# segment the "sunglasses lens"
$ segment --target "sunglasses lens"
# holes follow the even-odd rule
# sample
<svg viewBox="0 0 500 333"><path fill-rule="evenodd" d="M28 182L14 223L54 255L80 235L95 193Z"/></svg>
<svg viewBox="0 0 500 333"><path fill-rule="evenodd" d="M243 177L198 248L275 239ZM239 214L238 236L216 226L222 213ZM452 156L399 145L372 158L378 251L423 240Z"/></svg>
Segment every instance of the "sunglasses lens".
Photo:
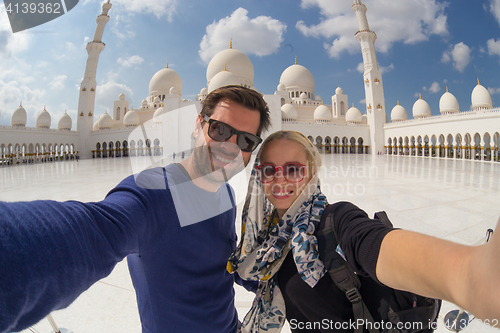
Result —
<svg viewBox="0 0 500 333"><path fill-rule="evenodd" d="M269 182L273 180L275 176L276 170L275 166L271 165L260 165L257 170L257 174L258 178L261 182L265 183Z"/></svg>
<svg viewBox="0 0 500 333"><path fill-rule="evenodd" d="M232 135L232 129L225 124L221 122L214 121L210 124L209 131L209 136L214 140L221 142L227 141Z"/></svg>
<svg viewBox="0 0 500 333"><path fill-rule="evenodd" d="M297 182L303 179L304 175L304 168L301 164L291 163L289 164L285 164L283 167L283 171L285 178L289 181L293 182Z"/></svg>
<svg viewBox="0 0 500 333"><path fill-rule="evenodd" d="M239 147L242 151L247 152L251 152L257 147L260 142L259 138L255 136L251 136L250 134L240 133L239 133L237 141Z"/></svg>

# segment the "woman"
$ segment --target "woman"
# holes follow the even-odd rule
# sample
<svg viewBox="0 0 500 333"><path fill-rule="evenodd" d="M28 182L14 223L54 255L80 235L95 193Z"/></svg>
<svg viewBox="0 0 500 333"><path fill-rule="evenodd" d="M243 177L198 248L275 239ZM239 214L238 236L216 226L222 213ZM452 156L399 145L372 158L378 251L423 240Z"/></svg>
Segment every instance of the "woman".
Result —
<svg viewBox="0 0 500 333"><path fill-rule="evenodd" d="M320 227L321 216L327 203L326 198L321 192L317 175L321 162L318 151L301 133L290 131L279 131L271 135L264 141L256 159L256 167L250 180L249 189L243 212L242 236L240 244L229 260L228 269L231 273L237 270L241 278L260 281L253 305L243 322L244 331L253 332L279 332L287 317L293 332L297 332L308 323L323 322L348 322L354 318L351 306L344 293L334 286L318 255L316 234ZM497 320L500 316L500 292L498 284L500 251L499 237L495 235L487 245L473 248L452 243L422 234L390 228L378 220L370 220L363 211L351 204L346 202L334 204L335 228L343 254L361 279L361 294L369 309L376 307L387 295L383 284L396 289L407 290L426 296L448 300L484 319ZM335 331L332 326L326 325L314 332L328 332ZM375 321L384 320L371 311Z"/></svg>

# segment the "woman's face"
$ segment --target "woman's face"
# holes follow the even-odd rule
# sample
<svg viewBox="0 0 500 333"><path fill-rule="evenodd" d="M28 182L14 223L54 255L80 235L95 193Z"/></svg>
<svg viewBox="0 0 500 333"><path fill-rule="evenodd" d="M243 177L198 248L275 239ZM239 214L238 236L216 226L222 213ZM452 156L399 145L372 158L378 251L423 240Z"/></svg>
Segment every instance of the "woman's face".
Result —
<svg viewBox="0 0 500 333"><path fill-rule="evenodd" d="M266 145L264 150L261 155L261 164L271 164L276 167L280 167L288 163L299 163L305 166L302 172L304 172L304 178L299 181L290 181L285 178L283 174L283 169L277 169L275 175L274 180L266 183L262 183L262 187L265 195L277 210L280 219L286 211L292 204L305 186L311 178L306 152L301 144L285 139L279 139L270 142ZM290 176L289 179L294 178Z"/></svg>

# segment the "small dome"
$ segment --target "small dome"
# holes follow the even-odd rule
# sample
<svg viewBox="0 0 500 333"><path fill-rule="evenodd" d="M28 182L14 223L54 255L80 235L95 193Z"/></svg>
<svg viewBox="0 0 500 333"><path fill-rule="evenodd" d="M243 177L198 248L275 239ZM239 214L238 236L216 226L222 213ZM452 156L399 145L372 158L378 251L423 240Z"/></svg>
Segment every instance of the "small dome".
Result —
<svg viewBox="0 0 500 333"><path fill-rule="evenodd" d="M430 117L431 115L431 111L430 107L426 101L421 98L420 98L414 103L413 107L412 112L413 110L413 116L415 119L420 118Z"/></svg>
<svg viewBox="0 0 500 333"><path fill-rule="evenodd" d="M343 93L343 91L341 87L337 87L335 91L335 94L340 95L344 94Z"/></svg>
<svg viewBox="0 0 500 333"><path fill-rule="evenodd" d="M399 101L398 104L392 109L391 114L391 120L392 122L403 121L408 119L408 116L406 111L405 108L400 105L399 106Z"/></svg>
<svg viewBox="0 0 500 333"><path fill-rule="evenodd" d="M154 103L157 104L161 103L161 101L159 97L157 95L154 99Z"/></svg>
<svg viewBox="0 0 500 333"><path fill-rule="evenodd" d="M293 120L297 120L298 114L296 109L292 104L286 103L281 107L282 115L282 119Z"/></svg>
<svg viewBox="0 0 500 333"><path fill-rule="evenodd" d="M315 98L316 101L322 101L322 97L321 99L320 95L316 95Z"/></svg>
<svg viewBox="0 0 500 333"><path fill-rule="evenodd" d="M286 86L281 82L280 83L277 87L277 91L284 91L286 90Z"/></svg>
<svg viewBox="0 0 500 333"><path fill-rule="evenodd" d="M149 102L145 99L144 99L141 104L142 107L147 107L148 103Z"/></svg>
<svg viewBox="0 0 500 333"><path fill-rule="evenodd" d="M98 131L99 129L99 121L96 121L93 126L93 131Z"/></svg>
<svg viewBox="0 0 500 333"><path fill-rule="evenodd" d="M303 99L307 99L308 97L308 95L304 92L303 91L300 95L300 98Z"/></svg>
<svg viewBox="0 0 500 333"><path fill-rule="evenodd" d="M155 74L152 78L149 85L149 90L150 96L157 95L167 94L171 87L175 87L180 95L182 94L182 81L180 77L177 72L167 67L162 69Z"/></svg>
<svg viewBox="0 0 500 333"><path fill-rule="evenodd" d="M331 120L332 118L332 113L330 109L326 106L325 105L321 105L317 107L314 112L314 120Z"/></svg>
<svg viewBox="0 0 500 333"><path fill-rule="evenodd" d="M211 92L216 89L223 86L232 85L240 85L240 81L237 76L232 73L232 72L225 70L226 71L223 70L214 76L210 81L208 85L208 92Z"/></svg>
<svg viewBox="0 0 500 333"><path fill-rule="evenodd" d="M163 105L157 109L154 113L153 117L154 123L162 123L162 116L165 112Z"/></svg>
<svg viewBox="0 0 500 333"><path fill-rule="evenodd" d="M443 114L457 113L460 111L459 106L459 104L455 96L449 92L448 93L448 88L445 93L441 96L439 103L440 113Z"/></svg>
<svg viewBox="0 0 500 333"><path fill-rule="evenodd" d="M347 111L346 116L346 122L351 123L361 123L362 121L362 115L359 109L357 109L354 105Z"/></svg>
<svg viewBox="0 0 500 333"><path fill-rule="evenodd" d="M39 128L50 128L51 122L51 117L48 111L44 108L37 117L36 122L36 127Z"/></svg>
<svg viewBox="0 0 500 333"><path fill-rule="evenodd" d="M238 79L238 81L248 86L253 86L254 72L253 64L247 56L242 52L231 47L218 53L212 58L207 67L206 78L209 85L214 78L217 75L226 68L234 74ZM208 90L211 91L209 86Z"/></svg>
<svg viewBox="0 0 500 333"><path fill-rule="evenodd" d="M208 93L208 89L205 87L203 87L200 92L199 95L207 95Z"/></svg>
<svg viewBox="0 0 500 333"><path fill-rule="evenodd" d="M125 115L123 119L123 122L126 127L135 126L139 126L140 124L140 119L139 115L136 111L132 110L129 110Z"/></svg>
<svg viewBox="0 0 500 333"><path fill-rule="evenodd" d="M70 116L65 112L61 117L58 122L58 129L61 130L71 130L72 126L72 120Z"/></svg>
<svg viewBox="0 0 500 333"><path fill-rule="evenodd" d="M294 64L285 69L282 74L280 80L288 89L293 89L297 88L314 92L315 88L315 81L313 76L309 70L303 66L296 64Z"/></svg>
<svg viewBox="0 0 500 333"><path fill-rule="evenodd" d="M119 100L121 101L125 100L125 96L122 92L119 96Z"/></svg>
<svg viewBox="0 0 500 333"><path fill-rule="evenodd" d="M480 109L487 109L492 108L492 100L490 95L487 89L479 83L479 79L477 84L476 86L473 90L471 97L472 104L472 108L473 110Z"/></svg>
<svg viewBox="0 0 500 333"><path fill-rule="evenodd" d="M25 109L21 106L19 106L14 112L12 117L11 124L13 126L26 126L27 120L27 113Z"/></svg>
<svg viewBox="0 0 500 333"><path fill-rule="evenodd" d="M112 126L112 121L113 123L111 116L108 114L106 113L100 117L98 121L98 127L100 130L103 129L110 129Z"/></svg>

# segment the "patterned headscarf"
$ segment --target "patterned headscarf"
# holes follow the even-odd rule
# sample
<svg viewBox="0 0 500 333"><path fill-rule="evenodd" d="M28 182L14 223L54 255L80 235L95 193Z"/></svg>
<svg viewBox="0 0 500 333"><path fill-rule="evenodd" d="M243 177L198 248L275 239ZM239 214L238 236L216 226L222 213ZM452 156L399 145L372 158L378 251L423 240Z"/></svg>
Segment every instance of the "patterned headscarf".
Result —
<svg viewBox="0 0 500 333"><path fill-rule="evenodd" d="M242 236L238 246L229 259L227 267L230 273L236 271L243 279L252 280L260 282L251 308L245 317L242 324L243 329L251 333L269 332L274 333L280 332L286 318L285 303L277 282L277 273L289 251L292 251L299 275L309 286L314 287L319 280L327 271L319 258L317 247L317 240L314 235L327 201L325 195L321 193L319 180L315 169L312 178L280 220L274 219L274 207L265 196L260 182L256 176L255 166L251 174L247 196L242 215ZM254 166L260 165L257 157Z"/></svg>

